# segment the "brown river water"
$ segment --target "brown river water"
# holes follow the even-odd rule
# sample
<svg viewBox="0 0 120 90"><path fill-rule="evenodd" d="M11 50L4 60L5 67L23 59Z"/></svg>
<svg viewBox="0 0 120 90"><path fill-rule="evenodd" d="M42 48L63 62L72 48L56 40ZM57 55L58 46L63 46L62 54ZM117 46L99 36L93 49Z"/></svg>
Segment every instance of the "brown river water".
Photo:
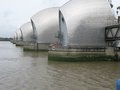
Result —
<svg viewBox="0 0 120 90"><path fill-rule="evenodd" d="M115 84L116 80L120 78L120 62L68 62L48 61L47 52L24 52L21 47L17 47L13 44L9 42L0 42L0 90L115 90L116 85Z"/></svg>

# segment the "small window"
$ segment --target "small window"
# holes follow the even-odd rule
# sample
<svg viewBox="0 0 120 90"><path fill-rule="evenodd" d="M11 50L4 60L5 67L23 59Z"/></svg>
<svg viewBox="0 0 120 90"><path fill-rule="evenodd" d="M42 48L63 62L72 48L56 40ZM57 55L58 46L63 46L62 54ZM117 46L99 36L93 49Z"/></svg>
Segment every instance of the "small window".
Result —
<svg viewBox="0 0 120 90"><path fill-rule="evenodd" d="M62 16L62 22L64 22L64 18Z"/></svg>
<svg viewBox="0 0 120 90"><path fill-rule="evenodd" d="M113 4L110 4L111 8L113 8Z"/></svg>

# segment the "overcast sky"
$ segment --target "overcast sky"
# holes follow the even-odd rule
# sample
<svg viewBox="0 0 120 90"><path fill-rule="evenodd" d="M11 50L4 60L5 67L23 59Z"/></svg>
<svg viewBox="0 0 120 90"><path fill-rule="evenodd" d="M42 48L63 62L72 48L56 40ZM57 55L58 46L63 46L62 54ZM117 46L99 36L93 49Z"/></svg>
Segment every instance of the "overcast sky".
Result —
<svg viewBox="0 0 120 90"><path fill-rule="evenodd" d="M29 21L30 17L39 11L46 8L51 7L61 6L62 5L68 1L70 0L0 0L0 37L9 37L13 36L13 35L17 28L18 28L23 24ZM120 5L120 0L114 0L113 2L116 6Z"/></svg>
<svg viewBox="0 0 120 90"><path fill-rule="evenodd" d="M62 5L68 1L70 0L0 0L0 37L9 37L13 35L13 34L16 30L18 28L25 23L29 21L31 16L35 14L39 11L46 8L51 7L55 7L60 6Z"/></svg>

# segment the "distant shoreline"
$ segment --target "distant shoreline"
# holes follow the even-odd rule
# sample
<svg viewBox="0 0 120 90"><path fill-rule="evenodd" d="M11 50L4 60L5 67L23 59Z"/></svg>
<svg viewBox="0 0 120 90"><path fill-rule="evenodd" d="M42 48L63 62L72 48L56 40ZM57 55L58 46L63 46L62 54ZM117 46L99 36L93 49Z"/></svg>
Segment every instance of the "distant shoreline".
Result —
<svg viewBox="0 0 120 90"><path fill-rule="evenodd" d="M12 38L0 38L0 41L8 41L12 40Z"/></svg>

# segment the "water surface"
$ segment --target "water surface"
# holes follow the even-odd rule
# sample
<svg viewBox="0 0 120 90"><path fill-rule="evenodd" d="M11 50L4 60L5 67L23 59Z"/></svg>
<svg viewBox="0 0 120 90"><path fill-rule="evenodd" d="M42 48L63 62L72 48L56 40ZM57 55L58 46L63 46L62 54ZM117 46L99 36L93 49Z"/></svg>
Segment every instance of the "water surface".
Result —
<svg viewBox="0 0 120 90"><path fill-rule="evenodd" d="M17 47L13 44L9 42L0 42L0 90L115 90L115 82L119 77L120 79L120 63L118 62L79 62L75 63L71 62L62 62L48 61L47 52L23 52L22 47Z"/></svg>

